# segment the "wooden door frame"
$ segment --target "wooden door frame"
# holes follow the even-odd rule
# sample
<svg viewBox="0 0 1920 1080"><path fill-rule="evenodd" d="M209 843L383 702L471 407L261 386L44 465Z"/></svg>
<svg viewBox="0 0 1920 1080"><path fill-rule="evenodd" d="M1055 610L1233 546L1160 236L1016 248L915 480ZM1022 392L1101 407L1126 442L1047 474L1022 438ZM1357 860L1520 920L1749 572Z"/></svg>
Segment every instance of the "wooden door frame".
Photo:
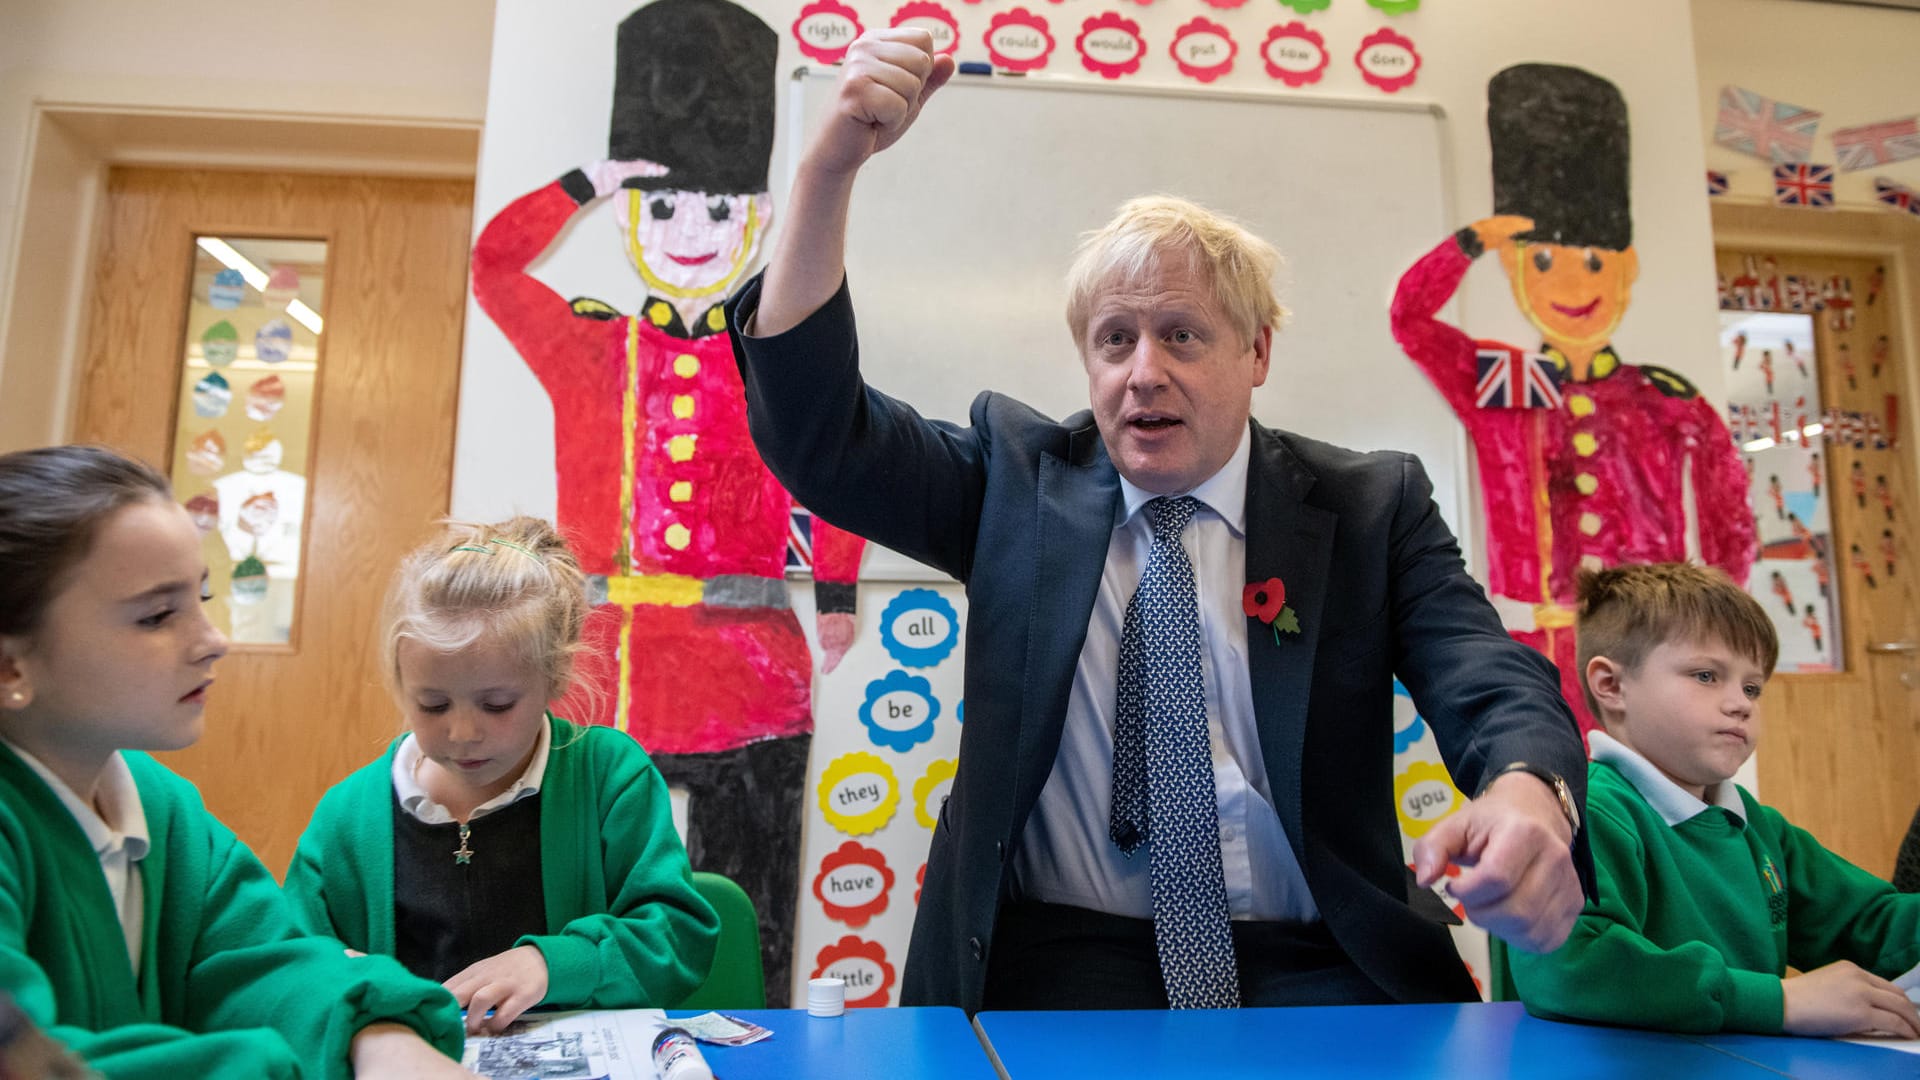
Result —
<svg viewBox="0 0 1920 1080"><path fill-rule="evenodd" d="M0 452L66 441L74 427L81 359L87 347L84 317L89 308L108 169L117 165L326 173L473 180L477 171L481 123L475 120L236 110L177 109L38 100L32 106L14 216L12 250L4 253L0 311Z"/></svg>

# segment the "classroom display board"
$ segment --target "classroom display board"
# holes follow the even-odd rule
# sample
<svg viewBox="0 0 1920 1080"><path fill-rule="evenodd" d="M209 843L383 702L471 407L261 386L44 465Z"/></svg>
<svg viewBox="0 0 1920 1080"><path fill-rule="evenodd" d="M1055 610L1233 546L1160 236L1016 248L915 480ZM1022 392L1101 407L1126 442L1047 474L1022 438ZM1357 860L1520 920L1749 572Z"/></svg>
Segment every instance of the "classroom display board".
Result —
<svg viewBox="0 0 1920 1080"><path fill-rule="evenodd" d="M1059 418L1088 406L1086 381L1065 322L1065 275L1080 234L1100 226L1128 197L1156 193L1179 195L1231 215L1279 247L1286 260L1277 284L1291 319L1276 339L1269 382L1255 393L1254 414L1261 422L1354 448L1407 450L1425 461L1442 514L1460 533L1467 485L1465 446L1459 423L1390 336L1388 309L1394 284L1408 265L1456 226L1447 201L1443 117L1426 104L1134 86L1111 87L1029 77L959 75L930 101L912 131L863 170L854 195L846 262L861 333L862 371L871 384L934 417L964 423L971 399L984 388L1006 393ZM834 96L836 71L802 70L792 79L787 145L800 146ZM874 550L862 575L868 579L930 575L900 556Z"/></svg>

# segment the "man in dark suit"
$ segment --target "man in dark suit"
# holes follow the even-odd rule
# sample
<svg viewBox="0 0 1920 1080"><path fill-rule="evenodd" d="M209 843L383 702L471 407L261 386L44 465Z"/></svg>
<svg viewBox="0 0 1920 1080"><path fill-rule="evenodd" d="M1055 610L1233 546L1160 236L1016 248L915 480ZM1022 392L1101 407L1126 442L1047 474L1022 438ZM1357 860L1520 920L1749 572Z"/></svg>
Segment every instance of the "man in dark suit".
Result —
<svg viewBox="0 0 1920 1080"><path fill-rule="evenodd" d="M1444 928L1414 913L1391 802L1392 680L1398 674L1435 731L1458 784L1478 796L1423 838L1415 860L1421 885L1458 866L1451 889L1477 923L1524 949L1549 950L1564 940L1583 901L1576 857L1585 757L1550 663L1507 637L1436 510L1421 464L1405 454L1358 454L1251 422L1251 391L1266 379L1279 308L1270 283L1278 253L1234 224L1178 199L1137 200L1084 246L1069 279L1069 318L1089 379L1091 410L1057 422L991 392L975 400L969 427L932 422L862 383L842 256L853 178L867 158L895 142L954 68L919 30L869 33L850 49L835 106L807 148L793 186L791 223L764 277L744 288L731 311L755 440L773 472L824 518L951 573L968 587L966 722L958 772L934 835L901 1001L979 1008L1171 1007L1462 1000L1474 993Z"/></svg>

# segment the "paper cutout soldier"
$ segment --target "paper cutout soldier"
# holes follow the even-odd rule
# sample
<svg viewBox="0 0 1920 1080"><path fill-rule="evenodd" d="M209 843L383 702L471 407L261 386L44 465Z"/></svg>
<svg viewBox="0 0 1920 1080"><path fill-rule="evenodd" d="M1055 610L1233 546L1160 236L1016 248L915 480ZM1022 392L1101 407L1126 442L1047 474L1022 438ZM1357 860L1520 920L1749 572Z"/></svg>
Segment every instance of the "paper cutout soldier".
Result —
<svg viewBox="0 0 1920 1080"><path fill-rule="evenodd" d="M1626 103L1613 83L1578 68L1527 63L1503 70L1489 82L1488 125L1492 150L1494 215L1462 229L1419 260L1401 279L1391 310L1394 337L1450 403L1475 443L1487 521L1490 591L1533 607L1511 632L1558 663L1567 700L1586 731L1592 727L1575 663L1573 613L1576 574L1582 567L1686 557L1685 477L1691 473L1702 556L1744 583L1756 551L1745 469L1718 413L1685 378L1663 368L1624 363L1610 341L1625 312L1638 268L1629 209L1629 148ZM1543 339L1537 352L1470 336L1436 318L1478 256L1491 252L1507 275L1517 307ZM1533 393L1511 392L1523 379Z"/></svg>
<svg viewBox="0 0 1920 1080"><path fill-rule="evenodd" d="M555 413L558 523L589 575L597 604L586 635L607 662L601 695L578 695L564 704L575 718L625 729L640 741L669 782L690 792L687 842L694 867L724 873L743 886L758 908L769 1004L788 1002L802 809L811 730L811 661L782 576L790 545L811 557L825 671L833 670L853 638L855 580L864 542L817 518L804 519L754 451L721 304L752 264L772 218L767 179L773 137L777 34L752 13L725 0L657 0L620 23L608 159L589 164L510 204L489 222L474 247L474 296L541 380ZM564 300L526 269L588 203L614 198L622 244L648 291L636 315L592 299Z"/></svg>

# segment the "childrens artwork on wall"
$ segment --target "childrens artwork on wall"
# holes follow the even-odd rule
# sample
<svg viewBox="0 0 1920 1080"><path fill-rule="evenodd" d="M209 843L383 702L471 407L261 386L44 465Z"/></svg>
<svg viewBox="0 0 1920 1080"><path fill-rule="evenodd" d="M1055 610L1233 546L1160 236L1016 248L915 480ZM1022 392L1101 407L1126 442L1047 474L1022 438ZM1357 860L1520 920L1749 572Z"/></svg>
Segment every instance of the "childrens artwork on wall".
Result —
<svg viewBox="0 0 1920 1080"><path fill-rule="evenodd" d="M1116 79L1138 72L1148 47L1137 21L1110 11L1086 19L1074 44L1084 68L1107 79Z"/></svg>
<svg viewBox="0 0 1920 1080"><path fill-rule="evenodd" d="M1260 51L1267 73L1292 89L1318 83L1326 71L1330 58L1323 36L1298 20L1271 27Z"/></svg>
<svg viewBox="0 0 1920 1080"><path fill-rule="evenodd" d="M995 67L1010 72L1022 74L1045 69L1056 44L1046 19L1022 7L1016 7L1008 11L995 13L983 38L989 56Z"/></svg>
<svg viewBox="0 0 1920 1080"><path fill-rule="evenodd" d="M1874 181L1875 198L1877 203L1887 210L1920 216L1920 192L1906 185L1884 177L1876 177Z"/></svg>
<svg viewBox="0 0 1920 1080"><path fill-rule="evenodd" d="M853 640L855 581L864 543L816 517L796 524L794 502L760 461L747 430L744 399L722 303L755 264L773 217L767 173L774 139L778 34L753 13L726 0L658 0L633 11L615 27L612 107L606 145L580 147L583 163L504 207L482 230L471 259L474 297L539 379L554 409L557 519L587 574L594 607L584 632L597 662L586 675L605 692L570 696L560 710L574 719L626 730L645 747L667 782L687 793L687 843L693 866L730 876L748 892L758 913L770 1005L787 1004L812 709L813 664L783 576L796 539L810 561L822 670L833 670ZM612 199L619 244L638 279L605 283L624 303L560 296L529 269L576 217L599 199ZM817 60L851 43L859 18L833 0L805 8L793 32Z"/></svg>
<svg viewBox="0 0 1920 1080"><path fill-rule="evenodd" d="M1238 52L1238 44L1225 26L1203 17L1197 17L1177 28L1169 50L1181 74L1203 83L1209 83L1231 71Z"/></svg>
<svg viewBox="0 0 1920 1080"><path fill-rule="evenodd" d="M1510 615L1510 633L1552 658L1561 670L1564 696L1585 730L1593 727L1574 663L1573 607L1578 572L1626 561L1666 561L1688 556L1686 491L1691 488L1701 556L1744 583L1754 556L1754 524L1748 508L1747 477L1718 410L1684 377L1665 368L1628 362L1611 342L1627 311L1638 268L1630 209L1630 142L1626 103L1611 81L1578 67L1527 63L1498 72L1488 85L1487 121L1492 153L1492 213L1443 240L1403 275L1391 308L1394 338L1453 408L1475 445L1486 523L1489 591L1529 606L1530 616ZM1541 338L1537 349L1474 337L1437 319L1477 257L1492 254L1508 280L1517 309Z"/></svg>
<svg viewBox="0 0 1920 1080"><path fill-rule="evenodd" d="M1743 416L1765 414L1765 423L1743 423L1735 436L1748 476L1760 553L1746 586L1775 624L1781 647L1777 672L1830 672L1842 666L1839 597L1831 585L1835 564L1830 488L1824 483L1825 449L1831 444L1820 387L1820 367L1813 313L1728 310L1721 312L1720 351L1727 373L1728 409ZM1783 358L1773 371L1741 359L1755 354ZM1864 477L1851 477L1851 490L1864 499ZM1771 271L1772 258L1761 261Z"/></svg>
<svg viewBox="0 0 1920 1080"><path fill-rule="evenodd" d="M1393 683L1395 728L1393 764L1396 817L1399 823L1403 858L1408 870L1411 905L1449 928L1457 951L1483 997L1490 993L1487 934L1465 920L1463 907L1450 895L1447 882L1458 870L1453 868L1431 891L1421 890L1412 882L1414 844L1444 818L1465 805L1467 798L1452 782L1434 734L1419 713L1406 687L1397 680Z"/></svg>
<svg viewBox="0 0 1920 1080"><path fill-rule="evenodd" d="M800 972L864 963L875 979L889 954L903 956L918 903L918 888L934 830L939 827L957 771L963 665L959 585L902 588L868 584L862 617L878 625L865 629L838 676L821 680L819 705L824 719L815 741L815 777L802 866L810 887L800 912L797 949ZM884 1005L894 1001L858 992L849 984L849 1006ZM857 930L861 954L847 952L848 929ZM848 679L849 670L879 672L869 680Z"/></svg>
<svg viewBox="0 0 1920 1080"><path fill-rule="evenodd" d="M1387 28L1382 28L1363 38L1354 56L1354 62L1369 85L1388 93L1394 93L1411 86L1416 82L1422 59L1412 39Z"/></svg>
<svg viewBox="0 0 1920 1080"><path fill-rule="evenodd" d="M1855 171L1920 157L1920 116L1903 117L1835 130L1832 136L1838 167L1843 171Z"/></svg>
<svg viewBox="0 0 1920 1080"><path fill-rule="evenodd" d="M1745 88L1729 86L1721 88L1713 140L1718 144L1777 165L1803 162L1808 159L1822 113L1808 108L1770 99Z"/></svg>
<svg viewBox="0 0 1920 1080"><path fill-rule="evenodd" d="M1801 162L1775 165L1773 170L1774 200L1778 206L1818 209L1830 209L1834 208L1833 166Z"/></svg>

